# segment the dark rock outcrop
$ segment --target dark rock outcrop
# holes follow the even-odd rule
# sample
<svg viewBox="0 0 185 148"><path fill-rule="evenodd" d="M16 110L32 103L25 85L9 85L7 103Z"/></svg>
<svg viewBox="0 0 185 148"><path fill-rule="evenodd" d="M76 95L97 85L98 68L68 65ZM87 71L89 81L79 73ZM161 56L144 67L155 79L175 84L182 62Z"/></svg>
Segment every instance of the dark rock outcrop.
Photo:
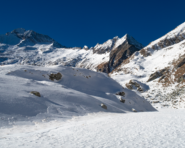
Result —
<svg viewBox="0 0 185 148"><path fill-rule="evenodd" d="M115 49L111 51L110 55L109 66L111 70L115 69L117 67L125 60L132 55L135 51L138 51L142 48L139 48L129 43L129 40L126 40L123 44L119 46Z"/></svg>
<svg viewBox="0 0 185 148"><path fill-rule="evenodd" d="M185 58L183 58L176 66L176 68L178 68L185 64Z"/></svg>
<svg viewBox="0 0 185 148"><path fill-rule="evenodd" d="M54 81L55 80L60 80L62 78L62 74L60 73L56 73L58 74L50 74L49 76L50 80Z"/></svg>
<svg viewBox="0 0 185 148"><path fill-rule="evenodd" d="M131 84L127 83L126 84L125 86L129 89L132 90L133 88Z"/></svg>
<svg viewBox="0 0 185 148"><path fill-rule="evenodd" d="M36 91L31 91L30 93L36 96L41 97L40 93Z"/></svg>
<svg viewBox="0 0 185 148"><path fill-rule="evenodd" d="M104 72L105 73L109 73L110 72L109 63L107 62L108 63L103 63L97 66L97 71Z"/></svg>
<svg viewBox="0 0 185 148"><path fill-rule="evenodd" d="M132 90L134 86L137 88L137 91L142 92L143 92L143 90L140 84L137 82L133 80L130 80L129 83L126 84L126 87L131 90Z"/></svg>
<svg viewBox="0 0 185 148"><path fill-rule="evenodd" d="M183 75L179 77L177 82L179 82L179 83L183 81L185 79L185 75Z"/></svg>
<svg viewBox="0 0 185 148"><path fill-rule="evenodd" d="M112 49L109 56L109 61L107 63L103 63L99 65L98 64L97 71L99 71L109 73L113 70L119 66L120 66L121 63L129 57L136 51L138 51L143 48L143 45L139 43L132 37L127 34L128 35L126 35L121 39L123 40L121 44L118 46L115 45Z"/></svg>
<svg viewBox="0 0 185 148"><path fill-rule="evenodd" d="M154 72L156 73L151 74L147 82L149 82L154 80L164 75L164 74L167 69L163 69L161 70Z"/></svg>
<svg viewBox="0 0 185 148"><path fill-rule="evenodd" d="M116 95L125 96L125 92L119 92L117 93L116 94Z"/></svg>

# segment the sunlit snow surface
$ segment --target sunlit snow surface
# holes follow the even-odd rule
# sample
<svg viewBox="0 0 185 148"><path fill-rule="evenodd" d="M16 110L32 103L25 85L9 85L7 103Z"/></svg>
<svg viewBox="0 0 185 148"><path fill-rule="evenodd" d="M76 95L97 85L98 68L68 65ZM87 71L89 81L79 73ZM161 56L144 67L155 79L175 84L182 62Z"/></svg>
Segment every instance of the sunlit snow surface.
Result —
<svg viewBox="0 0 185 148"><path fill-rule="evenodd" d="M0 128L0 144L1 148L41 148L62 148L60 147L69 148L104 148L148 148L185 148L185 110L164 109L157 112L131 113L127 114L111 113L96 113L81 117L75 117L65 122L62 122L57 120L49 122L44 121L39 123L34 123L34 125L30 125L14 126L10 128Z"/></svg>

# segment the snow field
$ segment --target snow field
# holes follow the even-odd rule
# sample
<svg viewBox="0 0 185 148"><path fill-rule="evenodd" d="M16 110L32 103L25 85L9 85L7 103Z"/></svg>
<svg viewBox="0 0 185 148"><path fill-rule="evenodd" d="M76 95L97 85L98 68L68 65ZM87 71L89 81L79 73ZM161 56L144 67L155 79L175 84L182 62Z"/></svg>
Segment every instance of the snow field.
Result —
<svg viewBox="0 0 185 148"><path fill-rule="evenodd" d="M16 126L9 128L0 128L0 144L2 148L18 148L16 147L30 148L34 147L55 148L65 147L66 148L104 148L114 148L112 147L121 148L141 148L145 147L150 148L168 148L166 147L175 148L185 148L185 110L162 109L157 112L131 113L126 114L112 113L95 113L89 114L85 116L79 117L75 117L71 119L64 122L56 120L56 121L35 123L35 125L28 125Z"/></svg>

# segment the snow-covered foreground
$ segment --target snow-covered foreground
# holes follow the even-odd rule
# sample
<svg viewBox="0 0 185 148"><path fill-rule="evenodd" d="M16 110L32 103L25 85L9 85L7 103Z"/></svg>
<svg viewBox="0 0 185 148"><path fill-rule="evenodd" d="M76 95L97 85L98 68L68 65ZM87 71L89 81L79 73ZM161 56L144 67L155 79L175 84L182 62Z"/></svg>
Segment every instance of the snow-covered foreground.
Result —
<svg viewBox="0 0 185 148"><path fill-rule="evenodd" d="M157 112L129 113L128 114L118 113L95 113L80 117L76 117L66 121L53 121L49 122L37 123L35 125L25 126L14 126L10 128L0 128L0 142L1 148L14 148L19 147L28 148L42 148L58 148L62 147L69 148L80 148L84 147L95 148L103 147L110 148L116 147L117 148L124 148L128 147L135 148L153 147L160 148L166 147L175 148L185 148L185 110L164 109Z"/></svg>

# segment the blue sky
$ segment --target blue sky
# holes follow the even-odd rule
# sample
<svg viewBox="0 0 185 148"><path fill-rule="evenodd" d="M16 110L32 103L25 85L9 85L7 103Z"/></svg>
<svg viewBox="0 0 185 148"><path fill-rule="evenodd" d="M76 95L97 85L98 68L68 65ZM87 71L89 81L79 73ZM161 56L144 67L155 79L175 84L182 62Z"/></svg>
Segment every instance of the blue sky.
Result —
<svg viewBox="0 0 185 148"><path fill-rule="evenodd" d="M144 45L146 45L170 31L185 21L184 8L185 4L184 0L119 0L66 0L68 1L60 0L2 0L0 4L0 34L4 34L18 28L23 28L36 31L36 32L48 35L63 45L70 47L78 46L79 47L86 45L90 47L96 45L96 43L102 43L115 36L121 37L128 33Z"/></svg>

